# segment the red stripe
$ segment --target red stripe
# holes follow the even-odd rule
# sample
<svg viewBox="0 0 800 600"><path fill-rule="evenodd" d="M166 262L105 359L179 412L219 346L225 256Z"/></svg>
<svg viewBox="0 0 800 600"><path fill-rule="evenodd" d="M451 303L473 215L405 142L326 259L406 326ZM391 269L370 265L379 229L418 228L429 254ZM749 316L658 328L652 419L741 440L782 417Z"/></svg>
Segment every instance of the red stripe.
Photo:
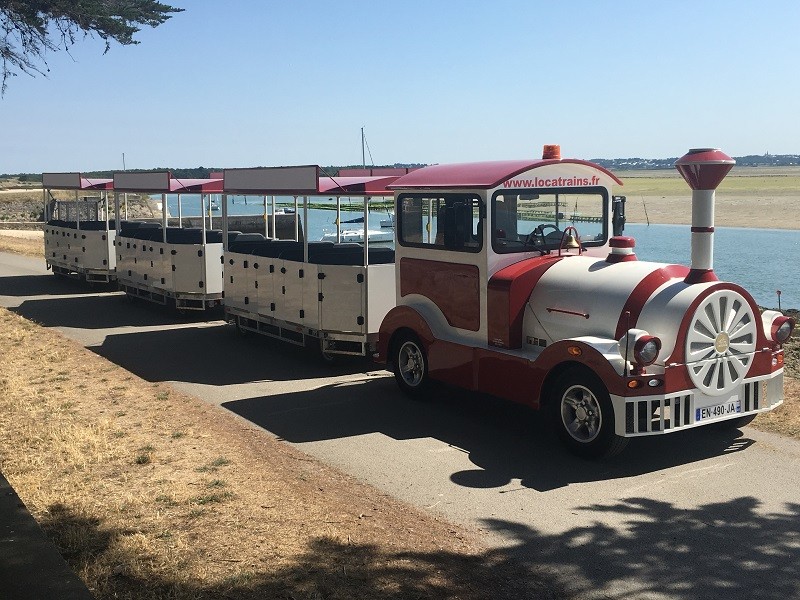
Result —
<svg viewBox="0 0 800 600"><path fill-rule="evenodd" d="M612 248L635 248L635 242L634 238L625 236L616 236L609 239L609 246Z"/></svg>
<svg viewBox="0 0 800 600"><path fill-rule="evenodd" d="M714 227L700 227L692 226L691 228L691 232L694 233L713 233L714 231Z"/></svg>
<svg viewBox="0 0 800 600"><path fill-rule="evenodd" d="M705 283L717 281L719 280L712 269L691 269L686 277L684 281L688 284Z"/></svg>
<svg viewBox="0 0 800 600"><path fill-rule="evenodd" d="M620 339L629 328L635 327L637 321L646 302L658 288L672 278L684 278L690 270L682 265L667 265L648 274L634 289L628 298L621 312L616 329L615 338ZM630 317L626 320L625 313L630 311Z"/></svg>

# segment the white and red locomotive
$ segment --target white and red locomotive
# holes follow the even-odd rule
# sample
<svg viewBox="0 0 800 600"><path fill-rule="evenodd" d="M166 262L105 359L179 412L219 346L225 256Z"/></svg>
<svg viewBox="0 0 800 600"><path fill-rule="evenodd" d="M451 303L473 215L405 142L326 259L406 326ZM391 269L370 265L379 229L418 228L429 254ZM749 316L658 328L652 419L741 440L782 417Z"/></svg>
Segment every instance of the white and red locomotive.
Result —
<svg viewBox="0 0 800 600"><path fill-rule="evenodd" d="M775 311L760 312L751 295L736 284L718 281L713 270L714 191L735 162L717 149L692 150L675 164L692 189L692 267L637 261L632 238L612 235L613 185L622 183L602 166L579 160L561 159L558 146L546 146L543 159L432 166L408 173L391 184L396 196L396 306L388 312L380 327L376 360L392 365L399 386L410 395L423 395L437 381L548 409L563 441L576 453L587 456L610 455L620 451L630 437L669 433L713 423L738 426L783 402L783 342L790 336L794 322Z"/></svg>

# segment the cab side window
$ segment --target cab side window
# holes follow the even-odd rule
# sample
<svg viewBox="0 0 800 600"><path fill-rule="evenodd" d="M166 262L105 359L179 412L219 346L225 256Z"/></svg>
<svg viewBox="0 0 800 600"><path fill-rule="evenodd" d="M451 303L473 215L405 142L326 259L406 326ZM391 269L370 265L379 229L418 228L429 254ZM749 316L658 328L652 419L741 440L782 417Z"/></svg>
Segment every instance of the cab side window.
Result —
<svg viewBox="0 0 800 600"><path fill-rule="evenodd" d="M417 247L427 247L454 251L477 252L481 249L483 244L482 233L483 220L480 200L477 196L453 194L446 194L433 196L420 194L407 194L401 196L398 201L399 212L397 225L399 243L404 246Z"/></svg>

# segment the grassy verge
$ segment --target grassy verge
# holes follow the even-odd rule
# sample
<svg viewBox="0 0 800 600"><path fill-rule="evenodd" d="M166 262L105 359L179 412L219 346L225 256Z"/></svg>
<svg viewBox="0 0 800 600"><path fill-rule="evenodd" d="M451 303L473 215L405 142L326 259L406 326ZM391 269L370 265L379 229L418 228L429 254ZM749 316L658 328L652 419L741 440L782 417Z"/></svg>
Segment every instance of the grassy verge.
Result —
<svg viewBox="0 0 800 600"><path fill-rule="evenodd" d="M162 385L149 384L51 330L47 330L0 308L0 468L70 564L98 598L296 598L493 598L550 597L549 591L500 555L486 553L467 531L412 508L323 465L224 411Z"/></svg>

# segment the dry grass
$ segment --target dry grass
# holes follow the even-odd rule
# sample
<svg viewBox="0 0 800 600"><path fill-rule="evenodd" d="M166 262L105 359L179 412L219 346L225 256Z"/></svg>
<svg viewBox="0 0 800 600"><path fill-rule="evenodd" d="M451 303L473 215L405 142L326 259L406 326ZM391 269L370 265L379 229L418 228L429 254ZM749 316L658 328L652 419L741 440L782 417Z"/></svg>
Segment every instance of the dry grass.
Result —
<svg viewBox="0 0 800 600"><path fill-rule="evenodd" d="M0 308L0 468L70 564L98 598L421 598L549 597L549 592L528 575L522 577L504 557L484 552L468 532L401 503L319 463L226 412L159 384L149 384L58 334Z"/></svg>
<svg viewBox="0 0 800 600"><path fill-rule="evenodd" d="M28 256L40 257L44 260L44 251L43 238L23 238L4 235L0 230L0 252L11 252Z"/></svg>
<svg viewBox="0 0 800 600"><path fill-rule="evenodd" d="M785 381L784 388L785 400L784 404L773 411L761 415L752 423L755 428L792 437L800 440L800 328L800 322L798 325L789 341L784 345L785 359ZM798 311L792 311L791 317L798 318Z"/></svg>

